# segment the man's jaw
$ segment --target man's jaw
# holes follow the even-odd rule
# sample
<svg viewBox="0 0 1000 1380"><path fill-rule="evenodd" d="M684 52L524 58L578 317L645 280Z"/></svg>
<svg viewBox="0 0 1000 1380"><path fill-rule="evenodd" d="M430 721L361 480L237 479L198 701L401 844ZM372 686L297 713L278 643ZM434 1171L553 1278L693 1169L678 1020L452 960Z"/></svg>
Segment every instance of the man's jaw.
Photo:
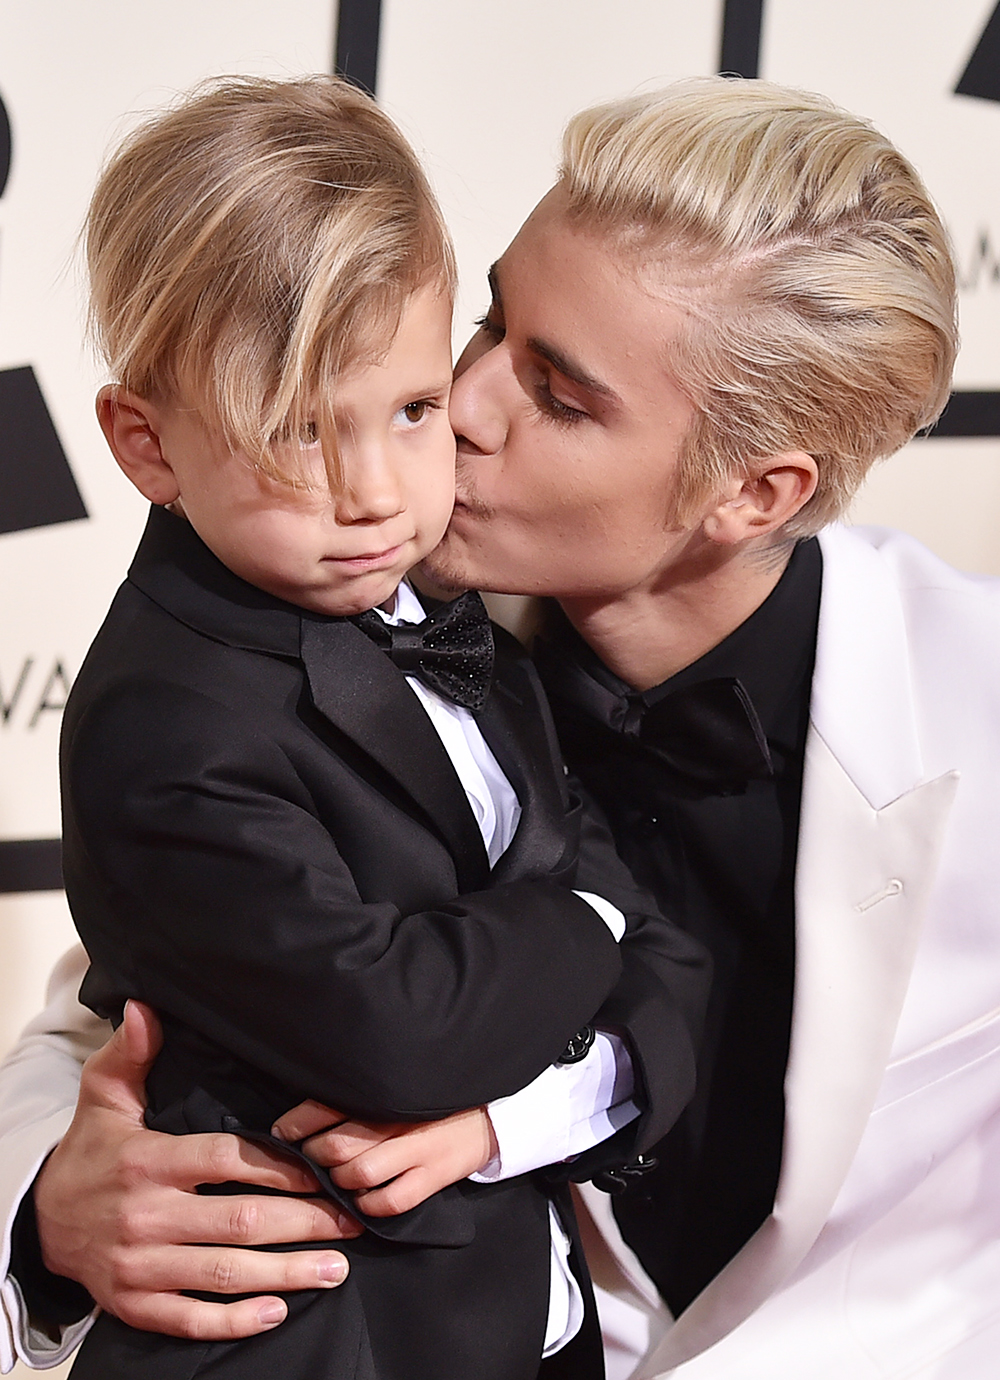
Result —
<svg viewBox="0 0 1000 1380"><path fill-rule="evenodd" d="M460 481L451 521L440 544L417 567L419 585L425 592L452 597L458 592L471 588L489 588L477 583L472 563L462 558L467 544L454 529L470 522L477 524L491 522L494 516L490 507L477 496L465 476L459 470Z"/></svg>
<svg viewBox="0 0 1000 1380"><path fill-rule="evenodd" d="M440 546L410 571L408 578L419 591L434 598L450 600L471 587L470 583L463 580L444 557L439 557Z"/></svg>

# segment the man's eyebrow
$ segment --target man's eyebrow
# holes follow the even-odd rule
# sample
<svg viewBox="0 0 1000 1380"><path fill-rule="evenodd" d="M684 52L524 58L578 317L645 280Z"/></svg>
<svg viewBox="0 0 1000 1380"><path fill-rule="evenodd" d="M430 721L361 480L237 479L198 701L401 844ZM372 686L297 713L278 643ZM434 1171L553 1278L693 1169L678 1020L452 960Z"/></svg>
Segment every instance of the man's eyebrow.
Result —
<svg viewBox="0 0 1000 1380"><path fill-rule="evenodd" d="M560 350L537 337L530 337L527 342L528 348L551 364L557 371L601 400L615 407L622 407L622 401L618 394L608 385L598 379Z"/></svg>
<svg viewBox="0 0 1000 1380"><path fill-rule="evenodd" d="M499 286L498 275L498 262L494 262L490 267L487 274L488 285L492 296L494 305L502 308L502 298Z"/></svg>
<svg viewBox="0 0 1000 1380"><path fill-rule="evenodd" d="M549 363L560 373L612 407L619 408L623 406L622 400L615 391L561 351L538 337L530 337L527 342L528 348ZM502 295L500 289L498 272L499 262L495 262L488 271L488 282L495 306L502 311Z"/></svg>

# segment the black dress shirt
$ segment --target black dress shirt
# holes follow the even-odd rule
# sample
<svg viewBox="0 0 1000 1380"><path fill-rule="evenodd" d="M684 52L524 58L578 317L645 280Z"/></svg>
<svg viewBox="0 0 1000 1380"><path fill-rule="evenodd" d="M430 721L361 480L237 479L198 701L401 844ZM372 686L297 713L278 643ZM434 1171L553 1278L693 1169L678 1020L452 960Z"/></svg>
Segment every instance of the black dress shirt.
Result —
<svg viewBox="0 0 1000 1380"><path fill-rule="evenodd" d="M556 608L535 652L568 763L610 818L617 845L639 881L652 890L662 910L701 941L713 955L715 973L695 1098L671 1132L653 1150L660 1164L614 1200L619 1225L676 1317L760 1226L774 1205L784 1124L783 1080L787 1061L794 975L794 884L804 755L822 573L820 548L814 539L797 546L777 586L758 610L718 646L667 681L639 696L604 666ZM581 675L636 704L654 706L674 692L719 677L735 677L749 695L766 737L774 774L736 786L709 787L678 775L626 736L595 732L593 694L581 689Z"/></svg>

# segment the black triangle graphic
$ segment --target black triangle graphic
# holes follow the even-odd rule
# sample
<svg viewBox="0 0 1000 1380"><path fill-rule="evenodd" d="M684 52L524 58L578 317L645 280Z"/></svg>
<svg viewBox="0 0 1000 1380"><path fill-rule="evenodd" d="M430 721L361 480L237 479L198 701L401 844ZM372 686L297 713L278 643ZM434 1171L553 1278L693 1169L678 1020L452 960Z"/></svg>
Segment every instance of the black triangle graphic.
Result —
<svg viewBox="0 0 1000 1380"><path fill-rule="evenodd" d="M24 367L0 371L0 533L10 533L84 518L88 515L32 368Z"/></svg>
<svg viewBox="0 0 1000 1380"><path fill-rule="evenodd" d="M960 79L955 89L955 93L987 100L1000 101L1000 3L991 15Z"/></svg>

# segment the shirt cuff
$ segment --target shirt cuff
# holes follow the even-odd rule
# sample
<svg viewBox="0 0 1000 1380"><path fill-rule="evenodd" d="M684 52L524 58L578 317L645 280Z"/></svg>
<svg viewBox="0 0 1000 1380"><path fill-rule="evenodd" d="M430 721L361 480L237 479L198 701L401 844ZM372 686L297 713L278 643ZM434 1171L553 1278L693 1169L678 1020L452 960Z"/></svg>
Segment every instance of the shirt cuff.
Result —
<svg viewBox="0 0 1000 1380"><path fill-rule="evenodd" d="M573 893L592 906L607 926L616 942L620 942L624 935L627 927L625 916L619 909L598 894L577 890Z"/></svg>
<svg viewBox="0 0 1000 1380"><path fill-rule="evenodd" d="M7 1319L12 1350L17 1359L31 1370L47 1370L69 1360L96 1318L99 1310L95 1308L82 1320L59 1330L58 1336L54 1337L35 1325L29 1315L17 1280L9 1275L0 1286L0 1296L3 1302L3 1311Z"/></svg>
<svg viewBox="0 0 1000 1380"><path fill-rule="evenodd" d="M572 1065L553 1064L521 1091L487 1105L499 1152L481 1171L469 1176L473 1181L487 1183L506 1179L573 1158L610 1137L641 1114L633 1099L634 1079L631 1058L625 1041L613 1033L599 1031L586 1058Z"/></svg>
<svg viewBox="0 0 1000 1380"><path fill-rule="evenodd" d="M44 1264L38 1230L33 1191L28 1191L22 1199L12 1228L11 1253L8 1273L15 1278L31 1318L53 1334L63 1327L80 1322L94 1310L95 1303L88 1291L74 1280L52 1273Z"/></svg>
<svg viewBox="0 0 1000 1380"><path fill-rule="evenodd" d="M94 1320L96 1309L72 1324L62 1327L53 1318L54 1328L42 1325L32 1316L20 1280L14 1275L8 1249L14 1242L15 1226L20 1216L18 1209L30 1194L35 1177L45 1159L62 1136L72 1116L72 1107L53 1113L44 1123L22 1128L22 1135L7 1137L13 1141L34 1141L32 1146L18 1144L10 1146L10 1164L3 1167L16 1173L20 1182L5 1187L11 1206L11 1216L6 1228L7 1240L0 1256L3 1275L0 1281L0 1307L4 1325L0 1331L0 1372L7 1372L18 1358L31 1369L49 1369L68 1359Z"/></svg>

